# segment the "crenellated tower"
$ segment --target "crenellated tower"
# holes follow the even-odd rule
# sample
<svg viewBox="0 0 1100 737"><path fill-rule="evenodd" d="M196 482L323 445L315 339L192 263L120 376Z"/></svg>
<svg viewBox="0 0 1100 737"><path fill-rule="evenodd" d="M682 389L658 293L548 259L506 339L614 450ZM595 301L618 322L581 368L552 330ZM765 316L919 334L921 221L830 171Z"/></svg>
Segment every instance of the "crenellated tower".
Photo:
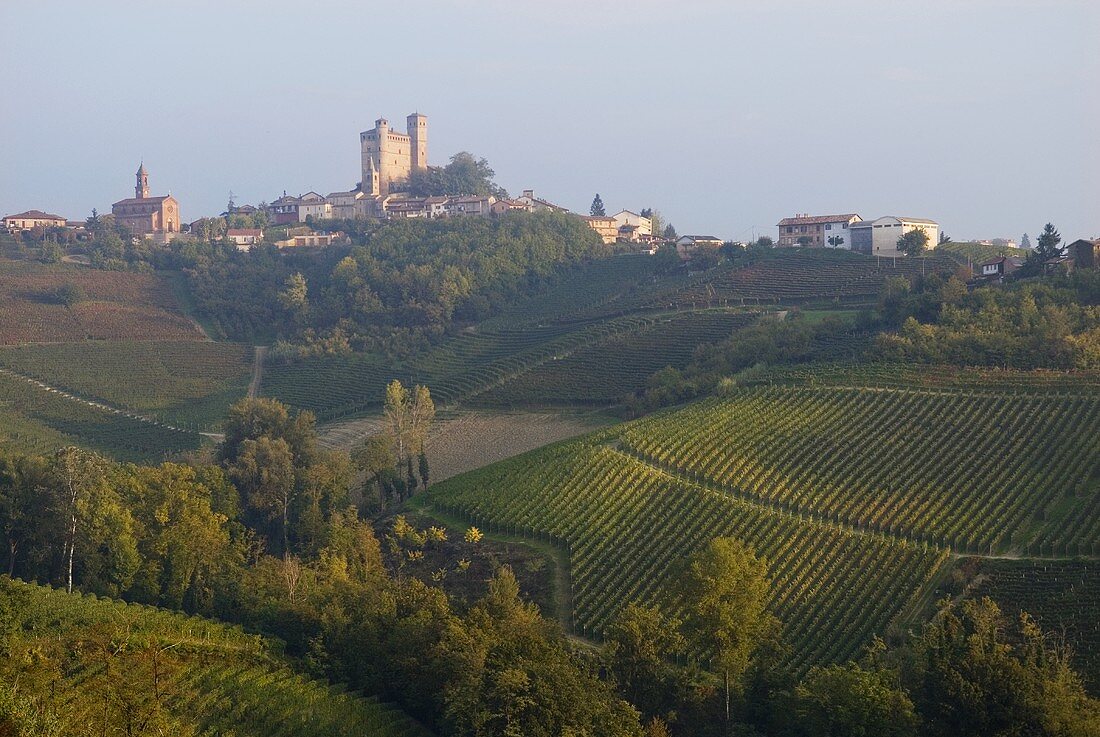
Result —
<svg viewBox="0 0 1100 737"><path fill-rule="evenodd" d="M376 120L374 129L361 132L361 180L360 189L366 194L389 195L392 184L406 181L412 172L426 170L428 166L427 149L427 120L425 116L415 113L407 117L408 131L403 133L392 129L385 117Z"/></svg>

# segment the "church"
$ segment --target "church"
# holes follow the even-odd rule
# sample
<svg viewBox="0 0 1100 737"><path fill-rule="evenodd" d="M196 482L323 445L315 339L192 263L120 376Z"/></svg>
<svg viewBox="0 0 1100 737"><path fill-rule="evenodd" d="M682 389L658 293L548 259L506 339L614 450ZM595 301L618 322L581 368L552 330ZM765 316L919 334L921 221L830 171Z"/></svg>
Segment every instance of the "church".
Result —
<svg viewBox="0 0 1100 737"><path fill-rule="evenodd" d="M126 227L134 236L149 237L158 242L168 242L178 235L181 221L178 201L171 194L164 196L150 196L147 170L142 163L136 174L135 196L112 204L112 213L117 223Z"/></svg>

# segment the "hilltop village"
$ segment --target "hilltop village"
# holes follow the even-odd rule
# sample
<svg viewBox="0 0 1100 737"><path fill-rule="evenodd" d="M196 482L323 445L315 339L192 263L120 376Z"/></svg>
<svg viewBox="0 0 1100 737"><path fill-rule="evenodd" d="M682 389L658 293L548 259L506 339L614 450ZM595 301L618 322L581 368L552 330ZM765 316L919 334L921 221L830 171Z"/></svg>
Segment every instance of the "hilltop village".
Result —
<svg viewBox="0 0 1100 737"><path fill-rule="evenodd" d="M110 213L123 232L159 245L181 237L205 240L224 239L244 251L266 242L281 248L327 246L347 240L339 222L475 217L492 218L511 212L571 212L527 189L517 196L508 196L488 179L441 183L442 168L429 164L429 128L427 115L413 113L407 116L405 132L392 127L386 118L377 118L373 128L360 133L361 179L353 189L322 194L312 191L295 195L284 193L260 205L230 203L219 216L183 221L180 202L171 195L151 195L149 172L143 161L135 174L134 196L113 202ZM589 213L576 214L606 244L624 252L656 254L662 246L674 247L681 260L707 262L720 247L828 248L892 258L928 251L949 240L934 219L888 215L866 220L857 213L830 215L799 214L779 220L775 237L763 235L751 244L711 235L679 234L651 208L625 209L608 215L598 194ZM33 240L59 236L66 241L86 238L86 222L34 209L3 217L2 224L9 234ZM980 278L1002 278L1022 267L1028 250L1009 238L976 241L979 245L994 247L993 256L973 265ZM1044 259L1046 269L1071 269L1077 264L1089 267L1098 244L1094 240L1078 239L1069 249ZM465 153L453 157L471 169L488 166ZM918 230L915 250L901 239Z"/></svg>

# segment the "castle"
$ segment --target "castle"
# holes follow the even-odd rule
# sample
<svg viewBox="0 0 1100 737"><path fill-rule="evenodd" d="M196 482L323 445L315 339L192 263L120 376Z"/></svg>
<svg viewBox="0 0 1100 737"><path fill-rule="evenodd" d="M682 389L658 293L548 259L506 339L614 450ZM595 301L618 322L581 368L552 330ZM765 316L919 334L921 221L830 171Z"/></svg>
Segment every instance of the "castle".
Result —
<svg viewBox="0 0 1100 737"><path fill-rule="evenodd" d="M376 120L374 129L361 132L362 172L360 191L365 195L386 197L389 193L393 184L407 180L413 171L426 171L428 167L427 140L427 117L418 113L407 115L407 133L401 133L390 128L388 121L383 118Z"/></svg>

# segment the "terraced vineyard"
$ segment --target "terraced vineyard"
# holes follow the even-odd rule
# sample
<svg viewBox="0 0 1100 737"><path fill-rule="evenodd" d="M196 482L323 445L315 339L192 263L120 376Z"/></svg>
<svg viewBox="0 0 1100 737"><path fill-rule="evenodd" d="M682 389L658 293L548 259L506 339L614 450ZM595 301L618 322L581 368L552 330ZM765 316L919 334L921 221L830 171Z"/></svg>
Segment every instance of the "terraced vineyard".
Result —
<svg viewBox="0 0 1100 737"><path fill-rule="evenodd" d="M625 337L649 330L668 318L654 313L620 318L578 326L561 324L497 330L471 330L410 361L395 364L375 355L363 354L312 359L266 367L262 394L275 397L293 406L314 411L321 418L330 419L378 406L386 384L393 379L429 385L438 404L450 404L495 388L527 373L548 361L559 360L584 349L603 345L619 336ZM714 328L715 323L733 326L747 319L744 315L725 314L720 317L696 320L689 318L685 320L706 332L722 332L726 328ZM694 350L694 338L683 342Z"/></svg>
<svg viewBox="0 0 1100 737"><path fill-rule="evenodd" d="M9 658L0 670L61 720L68 734L84 733L80 725L119 723L150 708L155 692L175 734L235 734L241 737L425 737L428 733L399 710L298 674L280 657L272 643L233 627L158 609L69 594L43 587L9 581L0 583L0 598L8 599L19 618L15 648L29 657ZM145 697L112 704L105 696L120 681ZM35 666L51 657L64 665L46 679L36 679ZM158 649L164 662L154 671L147 653ZM124 674L114 676L109 685L101 679L104 667ZM108 637L112 647L96 650L95 638Z"/></svg>
<svg viewBox="0 0 1100 737"><path fill-rule="evenodd" d="M204 336L198 326L183 313L170 282L158 275L103 271L62 264L46 265L34 262L0 260L0 346L34 342L67 342L92 340L125 340L150 339L201 340ZM69 308L58 303L54 296L62 285L74 285L83 291L87 298Z"/></svg>
<svg viewBox="0 0 1100 737"><path fill-rule="evenodd" d="M475 401L496 406L517 406L527 404L610 404L621 400L624 395L643 389L648 378L657 371L668 366L681 367L689 363L698 346L726 339L736 330L753 322L758 316L752 313L710 310L670 314L631 332L616 335L579 349L565 356L541 363L488 392L478 396Z"/></svg>
<svg viewBox="0 0 1100 737"><path fill-rule="evenodd" d="M978 560L971 597L990 596L1010 616L1024 610L1036 617L1043 628L1062 638L1073 648L1078 665L1091 688L1100 687L1100 561L1092 560L1031 561L1019 560L987 560Z"/></svg>
<svg viewBox="0 0 1100 737"><path fill-rule="evenodd" d="M603 443L615 439L613 430L589 438L529 454L443 482L430 494L431 503L494 531L522 532L555 541L570 552L574 625L581 634L599 636L623 604L633 601L660 602L680 561L714 537L728 535L745 539L768 561L773 584L772 607L785 622L785 633L798 656L797 666L848 659L876 633L881 634L947 558L947 550L873 534L866 534L761 506L673 477Z"/></svg>
<svg viewBox="0 0 1100 737"><path fill-rule="evenodd" d="M648 461L770 505L852 525L971 552L1019 551L1039 554L1100 554L1100 456L1094 452L1094 429L1100 426L1100 396L1054 392L1022 394L1001 390L898 389L854 386L850 387L762 387L740 390L727 399L705 401L678 412L649 417L622 430L622 446Z"/></svg>
<svg viewBox="0 0 1100 737"><path fill-rule="evenodd" d="M66 396L0 370L0 447L27 453L47 454L64 445L77 444L102 452L124 461L160 461L167 453L197 448L202 440L198 434L179 430L161 424L143 421L119 412L114 412Z"/></svg>
<svg viewBox="0 0 1100 737"><path fill-rule="evenodd" d="M813 371L792 371L802 382L741 387L728 396L697 402L445 481L430 492L429 503L493 529L551 539L570 552L574 619L580 633L599 635L625 601L661 602L675 563L716 535L732 535L749 541L768 560L775 583L772 604L802 665L848 658L872 636L906 624L928 603L950 552L1100 556L1100 456L1095 451L1095 428L1100 426L1100 392L1068 389L1077 377L1064 374L1059 381L1041 373L1011 372L1003 385L951 386L949 376L965 382L977 381L972 371L945 371L937 386L901 389L860 381L859 371L825 367L820 374L838 385L815 384Z"/></svg>
<svg viewBox="0 0 1100 737"><path fill-rule="evenodd" d="M101 342L92 342L0 348L0 366L31 377L80 396L98 400L139 413L152 415L175 426L213 431L224 419L228 406L246 394L252 368L253 348L239 344L187 341L147 341Z"/></svg>

